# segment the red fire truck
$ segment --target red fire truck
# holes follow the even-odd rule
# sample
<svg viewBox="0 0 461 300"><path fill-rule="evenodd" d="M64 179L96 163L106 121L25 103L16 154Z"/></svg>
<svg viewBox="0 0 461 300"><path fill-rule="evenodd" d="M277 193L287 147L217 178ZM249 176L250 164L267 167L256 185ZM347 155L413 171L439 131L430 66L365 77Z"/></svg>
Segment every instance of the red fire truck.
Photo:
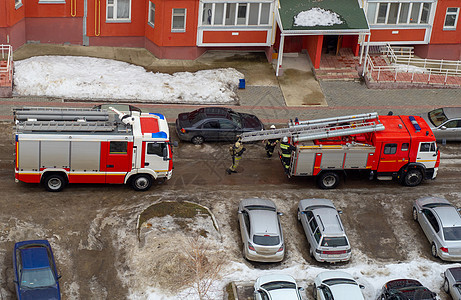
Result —
<svg viewBox="0 0 461 300"><path fill-rule="evenodd" d="M407 186L417 186L425 179L435 179L440 161L440 154L437 147L435 138L430 128L424 120L417 116L402 116L392 115L380 116L376 113L364 114L297 122L290 122L288 128L276 129L245 133L241 134L242 142L273 139L281 139L286 136L295 149L292 153L288 176L315 176L320 187L324 189L333 189L339 184L340 176L345 175L354 170L362 170L368 172L370 179L387 180L396 180L400 183Z"/></svg>
<svg viewBox="0 0 461 300"><path fill-rule="evenodd" d="M16 154L15 171L16 181L44 184L48 191L57 192L62 190L67 183L93 183L130 184L135 190L144 191L150 188L154 180L164 181L171 178L173 168L172 149L167 121L163 115L155 113L141 113L137 111L123 113L115 109L47 108L28 107L14 109Z"/></svg>

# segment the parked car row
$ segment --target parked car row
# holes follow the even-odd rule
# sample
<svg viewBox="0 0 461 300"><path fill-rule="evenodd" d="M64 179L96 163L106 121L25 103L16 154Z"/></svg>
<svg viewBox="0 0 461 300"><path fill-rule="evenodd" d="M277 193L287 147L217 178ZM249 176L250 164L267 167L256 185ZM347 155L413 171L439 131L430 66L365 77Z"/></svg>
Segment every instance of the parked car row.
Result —
<svg viewBox="0 0 461 300"><path fill-rule="evenodd" d="M313 287L313 296L315 300L365 300L361 291L365 287L357 282L351 274L341 271L325 271L320 273L315 277ZM304 288L298 286L293 277L283 274L272 274L259 277L254 284L254 300L301 300L300 291L304 291ZM378 300L433 300L438 299L436 294L425 287L418 281L414 279L396 279L386 282L378 294ZM457 280L452 277L445 279L444 290L452 295L453 299L458 300L460 299ZM450 268L444 273L450 276L454 273L461 274L461 268ZM454 296L453 292L458 293Z"/></svg>

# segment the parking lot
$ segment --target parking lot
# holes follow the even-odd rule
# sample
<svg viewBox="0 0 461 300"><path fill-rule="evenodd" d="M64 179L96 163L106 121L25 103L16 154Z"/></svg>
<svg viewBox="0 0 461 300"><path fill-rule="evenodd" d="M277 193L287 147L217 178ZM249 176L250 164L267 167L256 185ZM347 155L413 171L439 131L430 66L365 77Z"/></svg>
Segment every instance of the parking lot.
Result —
<svg viewBox="0 0 461 300"><path fill-rule="evenodd" d="M141 244L137 235L137 218L148 206L160 201L190 201L208 207L214 215L219 226L219 235L208 234L214 248L225 253L224 270L218 284L219 288L232 281L236 281L239 299L252 299L252 280L265 273L289 270L304 288L304 299L312 299L311 285L314 277L321 271L331 269L343 269L352 273L364 287L365 299L374 299L383 276L393 276L393 267L400 264L416 268L410 274L440 295L441 299L450 299L441 291L442 279L439 271L453 265L431 258L429 245L420 228L411 218L411 202L418 197L429 195L442 196L461 207L460 177L461 149L459 144L441 145L442 159L437 179L413 188L403 187L392 181L377 182L360 177L347 178L336 190L319 190L311 178L285 178L278 158L266 159L262 143L248 145L237 174L227 175L224 170L231 164L227 144L212 143L199 146L181 143L175 151L173 178L165 184L155 186L148 192L136 193L127 186L93 185L76 184L68 186L62 193L48 193L39 185L14 182L14 153L11 124L5 122L1 125L0 162L0 241L0 291L1 299L11 299L15 297L12 279L12 250L15 242L27 239L48 239L52 244L61 276L63 299L147 299L146 294L153 289L163 295L172 295L185 287L176 285L175 268L167 270L165 261L169 254L183 251L180 237L186 234L180 231L171 233L169 239L155 233ZM271 198L283 213L282 222L287 252L285 259L278 264L253 264L242 259L240 234L237 219L237 207L240 200L249 197ZM296 218L297 203L304 198L330 198L343 213L341 217L352 245L352 258L349 263L334 265L316 263L309 255L304 233Z"/></svg>

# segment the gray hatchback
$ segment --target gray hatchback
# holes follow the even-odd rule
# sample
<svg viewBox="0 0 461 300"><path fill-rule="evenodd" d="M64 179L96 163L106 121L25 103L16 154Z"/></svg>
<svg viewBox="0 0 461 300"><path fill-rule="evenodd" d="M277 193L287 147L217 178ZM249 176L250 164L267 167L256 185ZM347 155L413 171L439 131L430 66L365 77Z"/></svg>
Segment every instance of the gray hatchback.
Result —
<svg viewBox="0 0 461 300"><path fill-rule="evenodd" d="M339 217L338 212L331 200L325 199L304 199L299 202L297 216L302 225L309 244L309 254L318 261L331 263L348 261L351 256L351 248L342 223Z"/></svg>
<svg viewBox="0 0 461 300"><path fill-rule="evenodd" d="M431 253L434 257L438 257L443 260L452 261L461 261L461 217L457 208L452 205L449 201L443 198L433 197L424 197L418 199L414 202L412 215L414 220L418 221L427 238L431 244Z"/></svg>
<svg viewBox="0 0 461 300"><path fill-rule="evenodd" d="M252 261L267 262L279 262L283 260L285 251L282 230L279 218L282 213L278 212L274 203L270 200L255 198L251 198L242 200L239 205L238 212L238 216L243 244L243 254L245 258Z"/></svg>

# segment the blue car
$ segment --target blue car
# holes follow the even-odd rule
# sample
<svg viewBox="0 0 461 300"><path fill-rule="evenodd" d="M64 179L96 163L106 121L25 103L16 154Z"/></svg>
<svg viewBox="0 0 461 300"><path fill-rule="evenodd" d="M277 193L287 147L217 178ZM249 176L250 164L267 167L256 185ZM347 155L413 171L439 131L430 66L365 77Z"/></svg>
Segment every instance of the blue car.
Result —
<svg viewBox="0 0 461 300"><path fill-rule="evenodd" d="M59 283L58 281L60 277L57 273L56 266L50 244L47 240L31 240L16 243L14 247L13 259L16 291L17 295L17 299L24 300L32 299L36 300L43 299L51 299L49 300L61 299Z"/></svg>

